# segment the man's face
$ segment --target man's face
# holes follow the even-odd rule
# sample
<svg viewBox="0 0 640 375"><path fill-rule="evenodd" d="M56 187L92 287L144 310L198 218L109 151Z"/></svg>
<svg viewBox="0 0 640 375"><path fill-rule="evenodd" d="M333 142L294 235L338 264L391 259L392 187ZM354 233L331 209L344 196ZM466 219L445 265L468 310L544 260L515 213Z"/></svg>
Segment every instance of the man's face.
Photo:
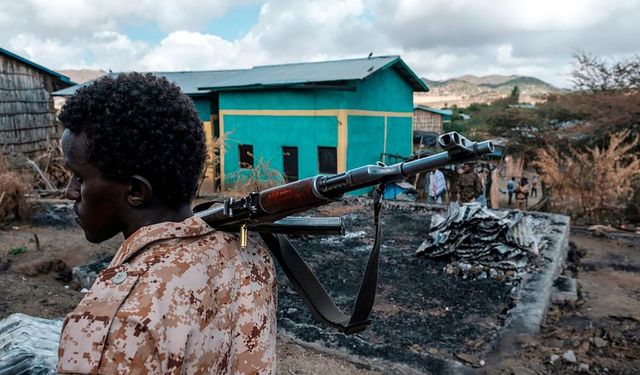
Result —
<svg viewBox="0 0 640 375"><path fill-rule="evenodd" d="M61 141L66 167L73 173L65 193L66 198L75 201L74 211L77 215L76 220L83 229L87 240L94 243L98 243L106 240L123 231L124 227L124 219L128 211L126 203L128 184L117 182L104 178L96 166L87 160L87 139L85 134L76 134L65 128Z"/></svg>
<svg viewBox="0 0 640 375"><path fill-rule="evenodd" d="M463 170L465 173L469 173L467 172L471 171L471 166L468 164L464 164L463 166Z"/></svg>

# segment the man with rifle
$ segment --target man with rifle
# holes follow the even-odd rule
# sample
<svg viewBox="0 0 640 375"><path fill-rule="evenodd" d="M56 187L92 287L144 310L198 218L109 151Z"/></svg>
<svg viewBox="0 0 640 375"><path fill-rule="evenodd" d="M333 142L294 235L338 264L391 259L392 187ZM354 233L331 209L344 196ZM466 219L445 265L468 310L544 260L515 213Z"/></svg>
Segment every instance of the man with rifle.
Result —
<svg viewBox="0 0 640 375"><path fill-rule="evenodd" d="M113 78L105 77L78 91L64 106L60 119L65 128L62 139L65 163L72 174L65 196L74 201L76 219L90 242L99 243L123 232L125 240L108 267L100 273L96 281L75 310L66 317L60 339L58 373L80 373L181 374L185 373L270 374L275 372L276 281L272 258L263 245L253 242L244 250L239 246L237 233L217 231L192 213L191 201L196 191L206 155L203 129L192 102L177 86L164 79L148 74L130 73Z"/></svg>
<svg viewBox="0 0 640 375"><path fill-rule="evenodd" d="M205 149L202 127L192 103L177 87L163 78L133 73L103 78L77 92L66 104L60 117L65 129L61 140L66 164L73 174L65 195L73 201L77 220L90 242L101 242L123 232L125 239L108 268L102 271L92 287L75 310L67 316L61 333L58 373L207 373L266 374L275 373L275 277L271 255L275 258L315 317L347 334L365 330L375 297L380 239L379 213L384 184L449 164L475 159L494 150L490 142L474 143L453 132L442 136L439 141L445 152L425 158L393 165L369 165L335 175L312 177L251 194L239 200L228 199L220 206L201 205L194 216L191 204L204 163ZM376 237L352 315L342 314L283 233L340 233L344 227L338 218L297 218L290 215L335 201L348 192L373 185ZM271 253L249 236L249 232L259 232Z"/></svg>

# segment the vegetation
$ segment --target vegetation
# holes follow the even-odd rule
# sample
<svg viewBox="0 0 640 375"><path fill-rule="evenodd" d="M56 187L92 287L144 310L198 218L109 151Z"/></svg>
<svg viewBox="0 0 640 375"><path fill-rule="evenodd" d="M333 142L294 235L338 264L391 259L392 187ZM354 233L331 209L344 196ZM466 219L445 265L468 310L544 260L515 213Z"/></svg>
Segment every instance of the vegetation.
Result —
<svg viewBox="0 0 640 375"><path fill-rule="evenodd" d="M536 160L532 163L543 177L543 181L551 188L550 206L554 211L569 214L575 217L587 217L596 221L619 221L622 217L618 214L626 208L629 201L634 192L634 185L640 181L640 161L636 155L629 152L639 143L640 138L636 135L634 139L630 142L630 129L611 135L609 146L605 147L586 148L583 152L570 147L569 152L562 153L554 148L545 148L538 150Z"/></svg>
<svg viewBox="0 0 640 375"><path fill-rule="evenodd" d="M12 169L8 158L0 155L0 223L12 219L22 219L28 217L29 209L25 195L30 189L31 184L24 180L24 174L19 174Z"/></svg>
<svg viewBox="0 0 640 375"><path fill-rule="evenodd" d="M637 139L640 135L640 57L608 64L599 58L580 52L574 56L574 70L572 74L575 91L563 95L554 94L548 95L545 101L535 106L527 106L518 103L519 92L515 87L510 96L494 102L490 105L476 107L477 112L473 115L465 134L473 138L488 137L502 140L505 144L505 151L533 165L543 176L544 189L551 188L551 208L596 220L611 219L622 212L627 212L627 220L640 221L640 166L635 158L640 152L640 146Z"/></svg>
<svg viewBox="0 0 640 375"><path fill-rule="evenodd" d="M279 185L284 184L284 177L278 170L271 167L269 161L262 158L259 158L255 164L249 169L250 173L247 175L243 175L238 173L236 182L232 193L243 195L250 192L261 191Z"/></svg>
<svg viewBox="0 0 640 375"><path fill-rule="evenodd" d="M213 180L213 185L212 190L217 191L221 185L221 178L220 174L221 166L221 152L230 140L232 132L225 132L225 133L215 138L211 143L207 145L207 153L205 163L204 171L202 174L198 189L198 196L200 196L203 185L206 179L211 177Z"/></svg>
<svg viewBox="0 0 640 375"><path fill-rule="evenodd" d="M14 247L10 249L9 250L9 254L12 255L19 255L27 252L28 250L26 246L21 246L17 247Z"/></svg>

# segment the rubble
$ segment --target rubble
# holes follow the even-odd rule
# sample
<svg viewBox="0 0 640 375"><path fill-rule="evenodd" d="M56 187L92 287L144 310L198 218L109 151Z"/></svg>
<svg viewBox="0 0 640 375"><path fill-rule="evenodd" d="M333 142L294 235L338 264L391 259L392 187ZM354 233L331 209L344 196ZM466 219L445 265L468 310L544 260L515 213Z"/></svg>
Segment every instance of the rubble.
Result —
<svg viewBox="0 0 640 375"><path fill-rule="evenodd" d="M519 280L546 244L545 230L547 225L546 221L537 219L520 211L499 211L491 210L477 204L461 204L451 203L445 215L433 214L428 237L416 250L416 255L425 255L431 258L451 259L453 261L445 267L444 272L448 274L460 274L463 278L480 279L489 278L507 281Z"/></svg>
<svg viewBox="0 0 640 375"><path fill-rule="evenodd" d="M72 280L83 289L90 289L92 285L96 279L98 274L99 273L108 266L112 258L111 256L108 256L88 264L82 266L74 267L72 270Z"/></svg>
<svg viewBox="0 0 640 375"><path fill-rule="evenodd" d="M608 343L608 341L603 339L599 337L595 337L590 340L594 343L593 344L598 348L601 348L605 347Z"/></svg>
<svg viewBox="0 0 640 375"><path fill-rule="evenodd" d="M570 350L566 352L562 356L564 360L571 363L576 363L577 360L574 352L572 351L574 350Z"/></svg>
<svg viewBox="0 0 640 375"><path fill-rule="evenodd" d="M465 353L456 353L456 358L457 358L465 363L470 365L473 367L482 367L485 365L485 361L473 355Z"/></svg>
<svg viewBox="0 0 640 375"><path fill-rule="evenodd" d="M552 294L552 302L558 304L570 304L578 302L577 284L576 279L560 275L554 283Z"/></svg>
<svg viewBox="0 0 640 375"><path fill-rule="evenodd" d="M582 363L584 364L580 364L578 370L581 372L587 372L588 374L589 370L589 366L590 365Z"/></svg>
<svg viewBox="0 0 640 375"><path fill-rule="evenodd" d="M0 375L21 374L54 375L57 361L57 351L63 319L45 319L34 317L19 313L15 313L0 321Z"/></svg>

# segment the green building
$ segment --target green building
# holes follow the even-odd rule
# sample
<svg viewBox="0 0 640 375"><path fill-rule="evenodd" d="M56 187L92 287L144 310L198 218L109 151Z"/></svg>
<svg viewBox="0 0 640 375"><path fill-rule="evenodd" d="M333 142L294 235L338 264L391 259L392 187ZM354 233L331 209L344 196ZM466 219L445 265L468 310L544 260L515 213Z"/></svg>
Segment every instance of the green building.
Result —
<svg viewBox="0 0 640 375"><path fill-rule="evenodd" d="M229 186L249 176L253 166L262 163L279 172L289 181L324 173L339 173L351 168L386 160L385 155L410 155L412 150L413 91L428 91L427 87L397 55L359 59L263 66L239 70L192 72L154 72L176 83L192 98L203 122L209 143L224 133L225 141L220 153L220 171L209 171L208 175L219 175L222 186ZM76 86L56 93L58 95L72 95Z"/></svg>

